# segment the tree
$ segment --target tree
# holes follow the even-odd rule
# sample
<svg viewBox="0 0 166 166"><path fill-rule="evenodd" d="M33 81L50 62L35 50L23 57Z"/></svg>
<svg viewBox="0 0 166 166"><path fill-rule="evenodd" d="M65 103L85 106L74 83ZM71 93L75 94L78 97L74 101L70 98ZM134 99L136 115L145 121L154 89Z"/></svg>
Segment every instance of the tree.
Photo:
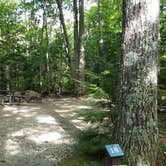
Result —
<svg viewBox="0 0 166 166"><path fill-rule="evenodd" d="M22 56L18 56L20 52L21 49L21 45L23 48L23 43L19 44L22 39L20 30L22 30L22 26L18 23L18 20L20 16L18 10L17 12L17 7L16 3L12 2L9 2L5 0L6 1L0 2L0 51L0 61L2 69L1 72L1 76L0 80L5 83L5 87L3 83L2 89L12 90L16 86L20 86L19 72L14 72L17 70L19 71L19 67L21 66L21 62Z"/></svg>
<svg viewBox="0 0 166 166"><path fill-rule="evenodd" d="M75 87L76 95L80 96L84 94L85 89L84 85L85 77L85 61L84 46L84 42L83 44L84 38L84 0L78 0L80 1L74 0L73 0L73 4L74 20L74 51L76 62L76 68L75 72L76 74L76 78Z"/></svg>
<svg viewBox="0 0 166 166"><path fill-rule="evenodd" d="M62 26L64 38L64 44L66 48L66 53L67 57L70 70L71 74L72 81L73 79L74 81L75 76L74 71L74 67L72 59L71 50L70 42L69 41L69 37L68 35L66 26L63 13L62 6L62 1L60 0L56 0L59 11L59 16L60 22Z"/></svg>
<svg viewBox="0 0 166 166"><path fill-rule="evenodd" d="M85 75L85 61L84 46L84 42L83 44L84 38L84 0L79 0L79 40L78 44L79 42L78 51L79 55L78 56L78 81L79 79L78 86L78 90L77 94L80 96L84 94L85 92L83 91L85 91L84 87Z"/></svg>
<svg viewBox="0 0 166 166"><path fill-rule="evenodd" d="M102 57L102 51L103 47L102 49L103 44L102 33L102 5L101 0L98 0L98 31L99 33L98 46L99 47L98 50L99 59L101 60L99 63L100 63L99 68L99 70L101 70L101 66Z"/></svg>
<svg viewBox="0 0 166 166"><path fill-rule="evenodd" d="M75 75L77 78L78 80L78 72L79 64L78 66L79 62L78 64L79 60L79 47L78 49L79 45L79 30L78 15L79 15L78 8L78 0L73 0L73 5L74 21L74 48L75 64ZM78 83L75 79L75 92L77 95L78 85L77 87Z"/></svg>
<svg viewBox="0 0 166 166"><path fill-rule="evenodd" d="M121 61L120 72L120 82L118 99L117 104L118 115L115 127L114 140L118 143L123 147L126 154L125 158L127 161L128 166L136 166L140 165L147 166L155 166L156 156L156 152L158 136L157 115L157 84L158 62L158 45L159 23L159 0L154 0L150 1L144 0L123 0L123 37Z"/></svg>

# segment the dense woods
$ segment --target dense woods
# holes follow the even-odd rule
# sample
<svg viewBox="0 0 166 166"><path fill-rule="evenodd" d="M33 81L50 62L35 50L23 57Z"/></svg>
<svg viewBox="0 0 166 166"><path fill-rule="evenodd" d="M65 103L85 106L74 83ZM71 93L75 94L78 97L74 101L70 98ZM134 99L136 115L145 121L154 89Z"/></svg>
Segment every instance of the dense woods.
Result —
<svg viewBox="0 0 166 166"><path fill-rule="evenodd" d="M121 11L120 2L113 2L105 1L96 3L80 1L46 1L22 1L19 3L8 1L2 1L1 4L1 74L1 89L8 89L16 91L20 91L33 90L42 93L42 95L50 95L50 93L56 95L60 93L67 93L75 95L92 94L103 97L104 96L115 98L115 89L117 81L117 74L119 61L121 33Z"/></svg>
<svg viewBox="0 0 166 166"><path fill-rule="evenodd" d="M65 96L69 96L80 97L84 96L107 101L106 107L111 111L103 116L103 113L99 118L99 124L103 119L108 118L110 123L114 125L110 130L111 137L108 138L110 143L119 143L124 149L126 154L125 161L129 166L140 165L155 166L157 158L157 146L159 138L157 112L165 112L166 80L165 76L166 50L166 0L149 0L151 1L143 0L73 0L0 0L0 91L16 92L25 94L29 91L40 94L44 98L48 97L53 98Z"/></svg>

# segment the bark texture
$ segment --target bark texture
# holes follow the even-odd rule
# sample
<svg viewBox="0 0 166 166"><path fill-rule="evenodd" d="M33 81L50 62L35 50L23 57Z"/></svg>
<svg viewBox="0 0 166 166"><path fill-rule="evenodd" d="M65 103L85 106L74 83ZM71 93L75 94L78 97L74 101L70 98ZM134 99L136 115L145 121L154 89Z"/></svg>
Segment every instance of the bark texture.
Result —
<svg viewBox="0 0 166 166"><path fill-rule="evenodd" d="M158 137L157 112L157 86L158 52L158 45L159 23L159 0L123 0L123 12L124 16L123 21L123 40L122 47L121 66L120 83L119 94L117 104L118 113L117 120L115 126L115 131L114 136L115 142L121 144L125 152L125 157L128 166L155 166L156 152L156 148Z"/></svg>
<svg viewBox="0 0 166 166"><path fill-rule="evenodd" d="M74 91L77 96L78 90L78 81L76 81L80 78L78 78L79 60L79 20L78 16L79 16L78 4L78 0L73 0L73 6L74 22L74 48L75 64L75 76L76 76L75 80L74 84L75 82L74 89L75 87Z"/></svg>
<svg viewBox="0 0 166 166"><path fill-rule="evenodd" d="M73 4L74 20L74 50L76 62L75 69L76 78L75 83L75 92L77 96L80 96L84 94L85 89L84 85L85 77L85 62L84 57L85 59L84 50L84 42L83 44L84 36L84 0L73 0Z"/></svg>
<svg viewBox="0 0 166 166"><path fill-rule="evenodd" d="M77 0L73 0L73 5L74 19L74 50L76 62L76 68L78 68L78 62L77 64L78 58L78 56L79 52L78 54L79 39L79 32L78 17L78 13L79 15L78 10L78 5Z"/></svg>
<svg viewBox="0 0 166 166"><path fill-rule="evenodd" d="M84 38L84 0L79 0L79 48L78 46L79 50L79 56L78 67L79 65L78 72L79 83L78 88L78 95L80 96L84 94L85 89L84 85L85 77L85 61L84 46L84 42L83 44Z"/></svg>
<svg viewBox="0 0 166 166"><path fill-rule="evenodd" d="M44 5L43 4L42 10L43 8L43 21L42 19L43 22L41 32L41 34L40 39L41 37L40 42L40 93L42 91L43 81L43 76L42 78L43 74L43 66L44 68L43 61L43 53L44 55L43 44L44 35L45 25L46 17L46 13Z"/></svg>
<svg viewBox="0 0 166 166"><path fill-rule="evenodd" d="M10 75L10 66L8 65L6 65L6 70L5 68L6 72L5 70L6 76L6 90L10 91L11 89Z"/></svg>

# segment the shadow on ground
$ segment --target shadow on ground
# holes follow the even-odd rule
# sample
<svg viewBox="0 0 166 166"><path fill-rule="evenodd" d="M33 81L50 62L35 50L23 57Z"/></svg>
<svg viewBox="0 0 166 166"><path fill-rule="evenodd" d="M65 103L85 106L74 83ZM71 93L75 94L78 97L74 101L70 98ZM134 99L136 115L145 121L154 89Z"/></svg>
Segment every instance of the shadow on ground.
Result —
<svg viewBox="0 0 166 166"><path fill-rule="evenodd" d="M73 148L74 143L75 145L74 135L82 130L87 129L88 125L80 119L78 121L76 114L74 110L84 108L90 108L85 103L83 99L69 98L61 98L63 99L49 100L45 101L40 104L32 104L16 106L4 105L6 106L0 106L0 118L1 116L0 125L0 166L60 166L61 161L67 157L72 154Z"/></svg>

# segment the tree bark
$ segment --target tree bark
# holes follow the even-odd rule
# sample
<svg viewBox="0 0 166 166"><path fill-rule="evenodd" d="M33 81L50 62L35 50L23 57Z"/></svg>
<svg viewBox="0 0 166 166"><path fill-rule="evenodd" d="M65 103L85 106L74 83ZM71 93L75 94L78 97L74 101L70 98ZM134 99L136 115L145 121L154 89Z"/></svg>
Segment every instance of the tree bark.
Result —
<svg viewBox="0 0 166 166"><path fill-rule="evenodd" d="M157 87L158 53L158 45L159 23L159 0L123 0L123 36L122 51L120 73L120 84L117 105L118 114L113 137L115 142L120 144L123 148L125 153L125 159L128 166L155 166L157 144L158 136L157 113Z"/></svg>
<svg viewBox="0 0 166 166"><path fill-rule="evenodd" d="M10 79L11 81L10 74L10 66L8 65L6 65L6 72L5 70L6 74L6 89L7 91L11 91L11 84Z"/></svg>
<svg viewBox="0 0 166 166"><path fill-rule="evenodd" d="M46 31L46 55L47 69L47 75L48 83L47 88L49 97L51 95L52 83L52 77L51 64L50 59L49 48L50 44L49 39L48 29L47 16L46 19L46 23L45 27ZM50 26L50 34L52 29Z"/></svg>
<svg viewBox="0 0 166 166"><path fill-rule="evenodd" d="M85 91L84 80L85 82L85 61L84 46L84 42L83 44L84 38L84 0L79 0L79 40L78 44L79 42L78 51L79 55L78 60L78 92L77 92L79 96L84 95Z"/></svg>
<svg viewBox="0 0 166 166"><path fill-rule="evenodd" d="M78 10L78 0L73 0L73 5L74 21L74 47L75 63L75 76L76 76L75 80L76 78L75 83L75 88L74 86L75 90L74 89L75 93L76 94L77 94L78 86L78 81L76 80L80 79L78 77L79 61L79 47L78 49L79 45L79 30L78 17L78 13L79 15Z"/></svg>
<svg viewBox="0 0 166 166"><path fill-rule="evenodd" d="M40 75L40 93L42 91L43 81L43 76L42 78L43 74L43 53L44 55L43 41L44 32L46 17L46 13L45 8L43 3L43 9L42 7L43 11L43 21L42 19L43 22L41 32L41 34L40 39L41 37L40 42L40 73L39 71Z"/></svg>
<svg viewBox="0 0 166 166"><path fill-rule="evenodd" d="M79 40L78 42L79 36L79 32L78 17L78 13L79 15L78 10L78 5L77 0L73 0L73 4L74 18L74 50L75 52L76 64L78 60L78 56L79 52L78 54L78 50Z"/></svg>

